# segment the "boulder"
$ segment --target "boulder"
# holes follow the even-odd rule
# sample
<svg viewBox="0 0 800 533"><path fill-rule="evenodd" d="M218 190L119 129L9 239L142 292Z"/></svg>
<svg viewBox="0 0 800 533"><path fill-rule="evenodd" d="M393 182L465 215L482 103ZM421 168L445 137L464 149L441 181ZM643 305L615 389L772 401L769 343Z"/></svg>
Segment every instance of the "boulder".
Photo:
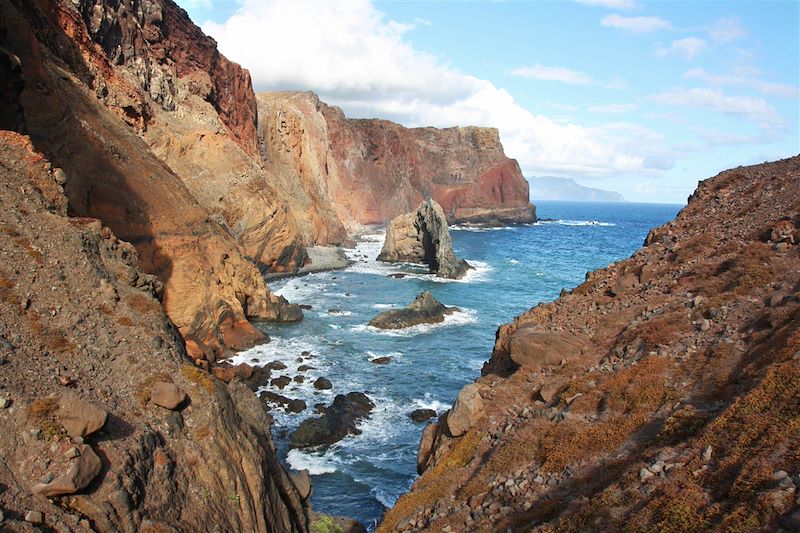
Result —
<svg viewBox="0 0 800 533"><path fill-rule="evenodd" d="M306 500L310 497L312 490L312 485L308 469L304 469L296 473L291 473L290 476L302 500Z"/></svg>
<svg viewBox="0 0 800 533"><path fill-rule="evenodd" d="M428 265L430 271L439 277L459 279L471 268L466 261L457 259L452 248L452 241L443 209L436 201L429 199L421 204L415 212L403 214L391 221L387 229L386 238L378 260L386 262L403 262L424 263Z"/></svg>
<svg viewBox="0 0 800 533"><path fill-rule="evenodd" d="M324 408L322 416L304 420L292 435L290 443L291 448L301 448L332 444L340 440L349 434L360 434L360 430L356 428L356 423L360 420L368 417L374 405L365 394L357 392L352 392L345 395L337 395L330 406Z"/></svg>
<svg viewBox="0 0 800 533"><path fill-rule="evenodd" d="M471 383L462 388L457 397L455 402L448 415L447 420L448 430L451 436L456 437L463 435L471 428L484 412L484 405L480 394L481 384Z"/></svg>
<svg viewBox="0 0 800 533"><path fill-rule="evenodd" d="M238 376L243 380L246 380L251 378L254 372L254 370L252 366L246 363L242 363L234 367L234 373Z"/></svg>
<svg viewBox="0 0 800 533"><path fill-rule="evenodd" d="M370 360L371 363L381 365L387 364L392 361L392 357L390 356L382 356Z"/></svg>
<svg viewBox="0 0 800 533"><path fill-rule="evenodd" d="M73 494L84 488L99 474L102 464L100 459L90 446L85 443L76 448L78 452L70 457L64 456L65 463L56 463L50 467L56 469L63 468L62 473L55 475L49 483L39 483L32 488L32 492L46 497L50 497Z"/></svg>
<svg viewBox="0 0 800 533"><path fill-rule="evenodd" d="M307 406L303 400L297 399L291 399L286 405L286 411L293 413L299 413L305 410Z"/></svg>
<svg viewBox="0 0 800 533"><path fill-rule="evenodd" d="M282 370L287 368L287 365L279 361L272 361L266 365L267 368L271 370Z"/></svg>
<svg viewBox="0 0 800 533"><path fill-rule="evenodd" d="M156 405L170 410L174 410L187 399L186 393L173 383L159 382L155 382L151 389L150 401Z"/></svg>
<svg viewBox="0 0 800 533"><path fill-rule="evenodd" d="M231 381L236 375L233 368L229 367L214 367L212 370L213 375L218 379L222 381L227 383Z"/></svg>
<svg viewBox="0 0 800 533"><path fill-rule="evenodd" d="M416 409L409 414L410 418L417 423L426 421L438 415L435 410L431 409L422 409Z"/></svg>
<svg viewBox="0 0 800 533"><path fill-rule="evenodd" d="M526 325L519 328L510 337L510 357L517 365L536 370L547 366L559 364L562 359L569 361L578 358L588 342L588 336L580 333L567 331L542 331Z"/></svg>
<svg viewBox="0 0 800 533"><path fill-rule="evenodd" d="M58 399L58 410L56 414L59 422L63 426L70 437L85 437L101 429L107 420L108 414L106 411L92 404L81 399L75 394L71 392L62 392Z"/></svg>
<svg viewBox="0 0 800 533"><path fill-rule="evenodd" d="M332 388L332 384L331 383L328 379L323 377L319 377L314 383L314 387L319 390L327 390Z"/></svg>
<svg viewBox="0 0 800 533"><path fill-rule="evenodd" d="M271 376L271 372L269 368L263 367L254 367L250 378L243 380L246 385L252 390L255 391L259 388L268 384Z"/></svg>
<svg viewBox="0 0 800 533"><path fill-rule="evenodd" d="M369 325L381 329L400 329L427 323L439 323L444 321L444 317L460 310L456 307L447 307L436 300L429 291L424 291L417 296L415 300L404 309L394 309L383 312L370 320Z"/></svg>
<svg viewBox="0 0 800 533"><path fill-rule="evenodd" d="M276 378L274 378L270 381L270 385L277 387L281 390L291 383L292 379L288 376L283 375Z"/></svg>

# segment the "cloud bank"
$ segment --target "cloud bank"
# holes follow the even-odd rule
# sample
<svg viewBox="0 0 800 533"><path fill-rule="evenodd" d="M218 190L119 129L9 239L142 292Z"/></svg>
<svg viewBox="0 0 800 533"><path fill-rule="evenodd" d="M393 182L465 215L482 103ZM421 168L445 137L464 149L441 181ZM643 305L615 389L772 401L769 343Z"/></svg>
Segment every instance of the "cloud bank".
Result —
<svg viewBox="0 0 800 533"><path fill-rule="evenodd" d="M325 101L342 107L350 116L390 118L408 126L431 125L441 127L460 125L493 126L499 128L507 155L518 159L526 174L553 172L599 176L662 169L665 161L648 153L646 143L630 143L620 139L613 128L588 128L569 123L560 123L542 114L533 113L519 105L507 91L486 80L474 77L453 68L440 58L415 49L406 38L414 25L389 20L367 0L340 2L319 2L307 0L242 0L237 13L221 24L205 23L202 29L217 40L221 51L250 70L257 90L314 90ZM569 83L602 84L587 74L538 66L539 79L556 79Z"/></svg>

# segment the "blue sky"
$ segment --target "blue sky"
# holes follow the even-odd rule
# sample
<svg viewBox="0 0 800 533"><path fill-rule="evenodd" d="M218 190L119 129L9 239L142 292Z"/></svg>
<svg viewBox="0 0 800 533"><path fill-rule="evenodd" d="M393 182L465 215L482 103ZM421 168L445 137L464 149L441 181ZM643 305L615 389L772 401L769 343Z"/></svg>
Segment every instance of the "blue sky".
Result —
<svg viewBox="0 0 800 533"><path fill-rule="evenodd" d="M250 70L256 90L314 90L326 102L342 107L349 117L384 117L409 126L498 126L507 155L518 159L525 174L572 177L584 185L614 190L633 201L683 203L699 181L728 168L800 154L800 99L800 6L799 1L731 2L643 2L636 0L587 0L555 2L487 1L459 2L256 0L177 0L206 33L217 39L221 52Z"/></svg>

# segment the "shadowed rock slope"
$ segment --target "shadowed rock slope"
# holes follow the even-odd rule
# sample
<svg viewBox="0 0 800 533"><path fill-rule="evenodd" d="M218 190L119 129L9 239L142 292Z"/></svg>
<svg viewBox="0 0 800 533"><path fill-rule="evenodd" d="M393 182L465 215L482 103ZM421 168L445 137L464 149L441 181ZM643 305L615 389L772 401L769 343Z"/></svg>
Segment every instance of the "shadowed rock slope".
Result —
<svg viewBox="0 0 800 533"><path fill-rule="evenodd" d="M465 386L451 410L423 433L419 457L420 478L387 515L380 531L689 531L797 531L800 526L800 450L800 156L773 163L729 170L701 183L675 221L651 231L644 246L630 258L587 275L587 281L554 302L539 305L499 328L493 353L477 383Z"/></svg>
<svg viewBox="0 0 800 533"><path fill-rule="evenodd" d="M164 531L307 531L307 508L279 462L269 433L270 421L262 403L238 379L227 385L189 363L181 339L159 306L160 281L140 270L136 248L118 238L96 219L67 217L67 200L60 185L63 173L34 148L28 137L0 131L0 428L0 529L15 531L113 532Z"/></svg>

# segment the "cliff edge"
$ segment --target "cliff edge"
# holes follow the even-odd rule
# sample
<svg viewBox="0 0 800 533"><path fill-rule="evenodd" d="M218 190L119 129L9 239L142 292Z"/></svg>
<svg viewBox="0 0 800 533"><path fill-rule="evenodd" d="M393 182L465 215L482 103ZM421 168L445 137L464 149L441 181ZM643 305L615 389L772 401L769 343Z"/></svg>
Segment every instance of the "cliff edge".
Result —
<svg viewBox="0 0 800 533"><path fill-rule="evenodd" d="M294 185L286 185L299 205L317 208L298 212L299 223L319 241L337 240L345 228L353 228L361 224L381 224L412 210L431 197L442 206L450 223L466 222L496 224L535 221L535 210L529 201L529 189L516 161L505 156L497 129L476 127L430 128L406 128L390 121L375 119L347 119L340 109L323 103L314 93L276 92L258 94L259 128L265 159L277 175L295 175Z"/></svg>
<svg viewBox="0 0 800 533"><path fill-rule="evenodd" d="M701 183L677 218L651 232L642 248L630 258L586 275L587 281L552 303L541 304L499 328L493 353L478 381L463 388L451 410L424 431L417 460L422 475L386 516L379 531L732 531L796 531L800 525L800 454L800 247L800 156L776 162L732 169Z"/></svg>

